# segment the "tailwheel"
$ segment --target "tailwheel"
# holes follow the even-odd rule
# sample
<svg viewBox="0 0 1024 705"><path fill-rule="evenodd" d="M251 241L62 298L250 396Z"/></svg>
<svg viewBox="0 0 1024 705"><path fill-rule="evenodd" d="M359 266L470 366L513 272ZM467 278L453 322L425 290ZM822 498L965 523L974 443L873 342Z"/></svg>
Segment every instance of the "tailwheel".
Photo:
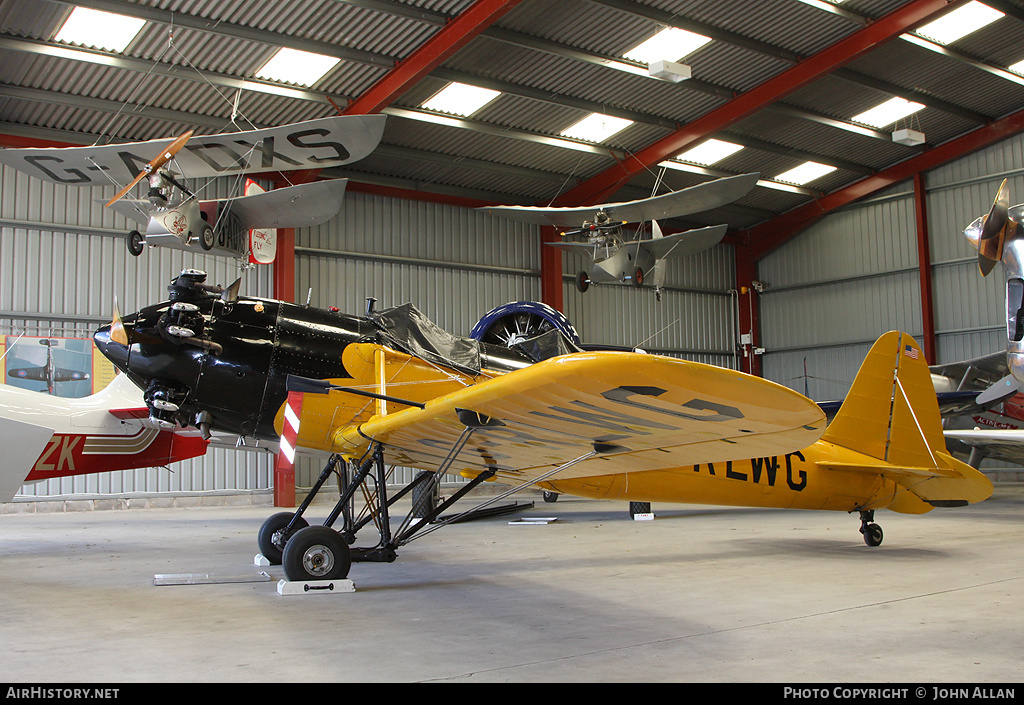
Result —
<svg viewBox="0 0 1024 705"><path fill-rule="evenodd" d="M873 547L881 545L884 535L881 527L877 524L873 523L874 515L874 510L870 511L860 511L862 525L860 531L864 538L866 545Z"/></svg>
<svg viewBox="0 0 1024 705"><path fill-rule="evenodd" d="M345 539L334 529L324 526L308 526L296 532L286 543L282 555L282 564L287 578L292 581L319 580L340 580L347 577L351 564L351 552Z"/></svg>
<svg viewBox="0 0 1024 705"><path fill-rule="evenodd" d="M260 528L257 539L261 555L273 565L279 565L282 561L282 552L289 538L297 531L308 526L308 522L303 517L298 517L292 530L288 532L287 527L291 524L294 514L290 512L280 512L269 517Z"/></svg>
<svg viewBox="0 0 1024 705"><path fill-rule="evenodd" d="M585 271L579 271L576 276L575 283L577 290L582 293L586 292L590 285L591 281L588 275Z"/></svg>

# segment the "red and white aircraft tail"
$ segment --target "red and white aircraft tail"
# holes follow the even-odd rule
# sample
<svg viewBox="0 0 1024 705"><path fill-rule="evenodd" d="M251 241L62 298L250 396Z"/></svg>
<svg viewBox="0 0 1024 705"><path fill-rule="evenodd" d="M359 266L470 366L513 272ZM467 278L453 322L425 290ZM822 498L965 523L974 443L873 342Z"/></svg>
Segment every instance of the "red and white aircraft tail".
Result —
<svg viewBox="0 0 1024 705"><path fill-rule="evenodd" d="M0 384L0 447L4 454L4 462L0 466L0 502L10 501L23 484L59 477L128 469L161 466L205 454L209 443L194 429L163 430L151 423L140 391L123 375L117 375L112 383L100 392L84 398L63 398Z"/></svg>

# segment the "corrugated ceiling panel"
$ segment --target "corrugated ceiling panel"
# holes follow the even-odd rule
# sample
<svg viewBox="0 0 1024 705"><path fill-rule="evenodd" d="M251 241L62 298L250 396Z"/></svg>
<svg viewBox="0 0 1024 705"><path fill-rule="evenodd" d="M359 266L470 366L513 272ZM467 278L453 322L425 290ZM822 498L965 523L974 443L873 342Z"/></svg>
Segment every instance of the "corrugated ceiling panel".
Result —
<svg viewBox="0 0 1024 705"><path fill-rule="evenodd" d="M802 3L788 0L766 0L754 3L719 3L702 0L684 0L679 2L650 3L660 8L694 20L703 22L784 48L807 57L859 29L858 24Z"/></svg>
<svg viewBox="0 0 1024 705"><path fill-rule="evenodd" d="M996 76L902 40L889 43L851 63L849 68L871 76L882 78L896 84L915 88L943 97L953 103L994 117L998 117L1019 107L1024 98L1024 86Z"/></svg>

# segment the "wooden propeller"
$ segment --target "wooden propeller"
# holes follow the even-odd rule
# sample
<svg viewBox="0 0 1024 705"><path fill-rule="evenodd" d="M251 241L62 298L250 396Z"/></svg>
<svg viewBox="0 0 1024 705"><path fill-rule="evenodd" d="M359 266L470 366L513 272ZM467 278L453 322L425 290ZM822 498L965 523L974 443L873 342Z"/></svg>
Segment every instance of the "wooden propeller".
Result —
<svg viewBox="0 0 1024 705"><path fill-rule="evenodd" d="M185 145L192 135L195 130L190 130L176 138L162 153L149 162L131 182L123 188L112 198L107 202L105 207L108 207L117 201L129 191L143 178L151 174L173 158L180 149Z"/></svg>

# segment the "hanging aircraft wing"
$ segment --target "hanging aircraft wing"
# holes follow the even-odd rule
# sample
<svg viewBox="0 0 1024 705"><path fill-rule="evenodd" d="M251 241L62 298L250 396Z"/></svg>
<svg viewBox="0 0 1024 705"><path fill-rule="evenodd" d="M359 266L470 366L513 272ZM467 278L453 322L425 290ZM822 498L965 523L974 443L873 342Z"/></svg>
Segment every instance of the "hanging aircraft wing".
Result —
<svg viewBox="0 0 1024 705"><path fill-rule="evenodd" d="M695 464L783 454L807 447L820 437L825 427L824 415L814 402L782 385L727 369L671 358L636 353L603 351L560 356L455 391L426 402L423 408L407 408L395 413L375 416L363 423L335 429L334 450L348 455L360 454L372 440L382 442L388 463L435 470L464 431L466 418L484 421L458 455L452 471L474 473L493 468L503 479L530 479L590 451L599 454L564 471L559 478L592 476L670 468L690 469Z"/></svg>
<svg viewBox="0 0 1024 705"><path fill-rule="evenodd" d="M478 210L534 224L567 228L578 227L585 221L591 220L597 211L604 210L612 219L629 223L672 218L716 208L732 202L746 195L758 181L759 174L752 173L719 179L658 196L631 201L579 207L551 208L520 206L498 206L478 208Z"/></svg>
<svg viewBox="0 0 1024 705"><path fill-rule="evenodd" d="M290 228L307 227L320 224L334 217L341 209L348 179L333 179L281 188L272 191L223 200L218 203L219 208L230 207L230 212L239 217L243 228Z"/></svg>
<svg viewBox="0 0 1024 705"><path fill-rule="evenodd" d="M674 234L655 239L635 241L641 249L648 251L655 259L662 259L687 256L706 250L718 244L726 234L728 225L716 225Z"/></svg>
<svg viewBox="0 0 1024 705"><path fill-rule="evenodd" d="M337 116L281 126L242 132L192 137L174 158L177 168L188 178L224 176L246 173L330 168L350 163L365 157L376 148L382 137L385 119L383 115ZM152 141L63 148L0 149L0 162L47 181L75 186L122 185L133 180L143 167L172 143L174 139L157 139Z"/></svg>

